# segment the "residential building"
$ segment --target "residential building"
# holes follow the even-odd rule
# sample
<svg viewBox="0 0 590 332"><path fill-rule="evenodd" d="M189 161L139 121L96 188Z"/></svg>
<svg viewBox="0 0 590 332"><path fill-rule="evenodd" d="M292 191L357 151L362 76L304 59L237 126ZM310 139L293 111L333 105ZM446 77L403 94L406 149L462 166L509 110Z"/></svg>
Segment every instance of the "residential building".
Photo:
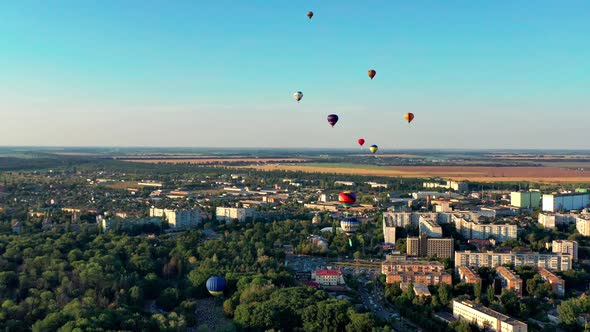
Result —
<svg viewBox="0 0 590 332"><path fill-rule="evenodd" d="M119 225L121 230L127 230L132 228L136 226L143 226L148 224L152 224L158 226L158 227L162 225L162 219L157 217L147 218L124 218L126 219L118 218L105 218L99 215L95 218L99 226L103 231L107 231L113 229L117 229Z"/></svg>
<svg viewBox="0 0 590 332"><path fill-rule="evenodd" d="M590 236L590 215L586 214L585 215L581 215L577 218L576 219L576 228L579 233L584 236Z"/></svg>
<svg viewBox="0 0 590 332"><path fill-rule="evenodd" d="M248 218L252 218L255 214L255 209L250 208L216 207L216 219L219 221L223 221L228 222L236 219L240 222L244 222Z"/></svg>
<svg viewBox="0 0 590 332"><path fill-rule="evenodd" d="M543 280L549 283L552 289L553 293L554 293L560 296L563 296L565 292L565 281L560 277L551 272L544 268L539 268L538 271L539 274Z"/></svg>
<svg viewBox="0 0 590 332"><path fill-rule="evenodd" d="M424 182L423 185L424 188L437 188L450 189L455 191L462 192L468 191L469 188L468 183L464 182L452 181L453 180L449 181L445 181L447 182L445 184L434 182Z"/></svg>
<svg viewBox="0 0 590 332"><path fill-rule="evenodd" d="M481 285L481 278L474 270L469 267L465 266L459 266L458 271L461 282L469 284L477 284Z"/></svg>
<svg viewBox="0 0 590 332"><path fill-rule="evenodd" d="M474 302L467 300L458 301L454 299L453 304L453 314L456 318L466 320L467 322L476 324L480 328L486 328L494 332L527 332L527 324L483 306L474 303Z"/></svg>
<svg viewBox="0 0 590 332"><path fill-rule="evenodd" d="M556 227L556 225L565 224L569 224L576 223L576 214L544 213L540 213L538 217L538 221L543 227L548 229L552 229Z"/></svg>
<svg viewBox="0 0 590 332"><path fill-rule="evenodd" d="M324 269L320 270L316 270L312 272L312 280L323 286L336 286L345 284L343 276L342 271L335 269Z"/></svg>
<svg viewBox="0 0 590 332"><path fill-rule="evenodd" d="M535 252L516 252L502 253L489 251L485 252L455 251L455 267L465 266L474 267L488 267L492 268L506 264L511 264L515 266L529 266L542 267L550 270L565 271L572 269L572 255L558 253L552 254L542 254Z"/></svg>
<svg viewBox="0 0 590 332"><path fill-rule="evenodd" d="M541 193L538 191L521 191L517 192L511 192L510 197L511 201L511 205L520 208L539 208L541 200Z"/></svg>
<svg viewBox="0 0 590 332"><path fill-rule="evenodd" d="M553 240L551 245L553 254L554 253L561 253L568 254L572 255L573 261L576 262L578 261L578 245L577 241L567 240Z"/></svg>
<svg viewBox="0 0 590 332"><path fill-rule="evenodd" d="M163 217L168 223L171 228L183 228L194 227L198 225L202 222L201 211L199 210L182 210L178 209L174 210L170 209L162 209L156 208L152 206L150 209L150 217Z"/></svg>
<svg viewBox="0 0 590 332"><path fill-rule="evenodd" d="M440 225L435 220L428 216L421 215L419 219L419 230L420 234L425 234L430 237L439 238L441 238L443 234L442 229Z"/></svg>
<svg viewBox="0 0 590 332"><path fill-rule="evenodd" d="M304 206L306 208L312 210L327 211L334 212L338 211L338 204L337 202L331 203L333 202L330 202L326 203L305 203Z"/></svg>
<svg viewBox="0 0 590 332"><path fill-rule="evenodd" d="M385 223L384 222L383 230L384 238L384 242L386 243L395 244L396 242L396 227L386 227Z"/></svg>
<svg viewBox="0 0 590 332"><path fill-rule="evenodd" d="M429 257L448 258L452 259L454 251L454 240L451 238L428 238L422 234L420 237L408 237L406 242L407 256Z"/></svg>
<svg viewBox="0 0 590 332"><path fill-rule="evenodd" d="M455 226L456 230L462 234L467 239L481 239L483 240L491 238L495 239L497 241L503 242L509 240L513 240L517 239L517 225L505 224L482 224L478 221L470 221L460 216L452 215L451 219Z"/></svg>
<svg viewBox="0 0 590 332"><path fill-rule="evenodd" d="M442 263L434 261L418 261L396 260L389 260L382 262L382 273L386 275L386 282L389 283L401 282L416 283L423 283L429 285L438 285L442 283L452 285L452 276L445 272L444 266Z"/></svg>
<svg viewBox="0 0 590 332"><path fill-rule="evenodd" d="M413 290L416 296L420 297L421 296L426 297L430 297L431 295L427 284L421 283L417 282L419 283L413 283ZM410 283L400 283L400 288L405 291L408 287Z"/></svg>
<svg viewBox="0 0 590 332"><path fill-rule="evenodd" d="M590 205L590 193L569 193L565 194L547 194L543 195L542 202L542 210L545 211L556 212L561 211L580 210L585 208Z"/></svg>
<svg viewBox="0 0 590 332"><path fill-rule="evenodd" d="M503 266L496 267L496 274L497 278L501 281L502 287L504 289L512 290L516 293L518 297L522 297L523 282L521 278L509 269Z"/></svg>
<svg viewBox="0 0 590 332"><path fill-rule="evenodd" d="M350 186L354 186L355 184L354 182L346 181L335 181L334 184L337 185Z"/></svg>

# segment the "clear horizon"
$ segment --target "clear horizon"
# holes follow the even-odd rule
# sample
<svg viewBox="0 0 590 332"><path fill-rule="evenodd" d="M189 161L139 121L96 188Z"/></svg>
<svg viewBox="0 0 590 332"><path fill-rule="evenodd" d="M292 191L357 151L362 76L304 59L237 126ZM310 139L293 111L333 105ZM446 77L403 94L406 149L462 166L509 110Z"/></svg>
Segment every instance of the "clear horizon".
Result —
<svg viewBox="0 0 590 332"><path fill-rule="evenodd" d="M590 45L586 39L590 26L590 1L535 1L479 3L463 0L447 3L431 0L416 3L380 0L271 3L265 0L237 1L177 1L173 7L161 2L117 1L86 2L26 0L0 4L0 54L0 114L1 120L0 145L27 146L218 148L268 148L355 149L360 136L384 150L427 149L504 150L588 150L588 124L590 120ZM330 112L340 115L340 122L331 129L325 118ZM405 112L412 112L417 116L410 126L402 119ZM292 99L296 90L305 95L299 104ZM373 81L366 76L369 68L378 71ZM310 9L315 14L311 21L305 16Z"/></svg>

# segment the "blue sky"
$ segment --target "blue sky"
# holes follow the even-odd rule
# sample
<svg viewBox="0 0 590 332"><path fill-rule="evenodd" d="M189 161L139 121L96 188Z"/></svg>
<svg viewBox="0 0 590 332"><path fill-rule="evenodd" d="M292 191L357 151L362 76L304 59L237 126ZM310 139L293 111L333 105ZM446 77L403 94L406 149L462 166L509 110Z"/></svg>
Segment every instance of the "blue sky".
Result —
<svg viewBox="0 0 590 332"><path fill-rule="evenodd" d="M576 149L589 148L590 98L590 1L499 0L495 1L301 0L213 0L171 1L69 0L37 1L21 0L0 2L0 145L271 147L354 147L359 136L385 149L424 148L543 148ZM327 114L337 113L341 120L332 130L325 120ZM416 118L409 127L403 120L404 112L415 112ZM292 93L299 90L305 94L299 105L292 98ZM371 82L366 73L372 67L378 74ZM315 14L311 23L305 15L310 9Z"/></svg>

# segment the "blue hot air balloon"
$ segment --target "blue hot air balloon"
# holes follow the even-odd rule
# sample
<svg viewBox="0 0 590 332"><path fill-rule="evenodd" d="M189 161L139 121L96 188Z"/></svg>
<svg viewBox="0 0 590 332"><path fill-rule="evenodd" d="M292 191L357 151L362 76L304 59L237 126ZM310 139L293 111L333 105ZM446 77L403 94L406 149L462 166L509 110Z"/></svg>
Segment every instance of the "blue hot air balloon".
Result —
<svg viewBox="0 0 590 332"><path fill-rule="evenodd" d="M226 284L226 280L222 277L216 276L212 276L207 280L206 285L208 291L214 296L219 296L223 295L223 291L225 290Z"/></svg>

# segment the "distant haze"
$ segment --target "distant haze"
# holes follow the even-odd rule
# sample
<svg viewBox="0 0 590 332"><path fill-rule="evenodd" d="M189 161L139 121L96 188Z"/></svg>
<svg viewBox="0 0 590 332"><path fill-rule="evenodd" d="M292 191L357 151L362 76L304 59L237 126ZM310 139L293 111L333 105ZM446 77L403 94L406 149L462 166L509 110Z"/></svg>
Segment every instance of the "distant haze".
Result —
<svg viewBox="0 0 590 332"><path fill-rule="evenodd" d="M0 3L0 146L112 146L357 148L357 138L366 138L366 146L377 144L382 149L483 149L590 149L590 45L588 41L590 2L533 0L477 2L466 0L449 2L437 0L289 1L250 0L182 1L42 1L25 0ZM340 122L332 129L325 119L330 112L340 115ZM417 116L410 126L402 119L405 112L412 112ZM305 94L299 105L292 97L296 90ZM378 71L373 81L367 77L369 68ZM311 22L305 15L311 9L315 13Z"/></svg>

